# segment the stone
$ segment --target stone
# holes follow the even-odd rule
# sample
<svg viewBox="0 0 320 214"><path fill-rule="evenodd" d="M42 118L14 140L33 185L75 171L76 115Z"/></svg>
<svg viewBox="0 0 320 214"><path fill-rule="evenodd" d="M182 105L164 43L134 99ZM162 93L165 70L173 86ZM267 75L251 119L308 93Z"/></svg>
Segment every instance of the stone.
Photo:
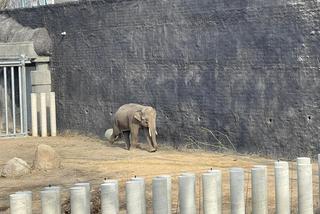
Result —
<svg viewBox="0 0 320 214"><path fill-rule="evenodd" d="M105 133L105 136L108 141L110 141L111 136L113 133L113 129L111 128L112 129L107 129Z"/></svg>
<svg viewBox="0 0 320 214"><path fill-rule="evenodd" d="M27 162L19 158L15 157L7 162L1 171L1 176L4 177L17 177L25 175L30 173L31 172L31 168L27 163Z"/></svg>
<svg viewBox="0 0 320 214"><path fill-rule="evenodd" d="M55 169L60 168L61 164L61 160L59 156L54 149L50 146L44 144L40 144L37 148L36 152L35 153L35 159L33 163L33 167L34 169L43 170Z"/></svg>

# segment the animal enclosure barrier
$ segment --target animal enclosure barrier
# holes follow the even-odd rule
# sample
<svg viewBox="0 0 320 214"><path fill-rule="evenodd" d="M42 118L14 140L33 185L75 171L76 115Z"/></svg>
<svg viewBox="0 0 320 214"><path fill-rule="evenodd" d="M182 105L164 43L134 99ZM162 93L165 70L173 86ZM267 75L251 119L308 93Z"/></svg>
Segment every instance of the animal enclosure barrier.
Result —
<svg viewBox="0 0 320 214"><path fill-rule="evenodd" d="M50 128L51 136L57 136L56 117L56 116L55 93L56 92L52 92L48 93L31 93L31 108L32 134L33 138L38 136L38 124L40 125L40 129L41 137L47 137L48 135L48 118L50 121L49 126ZM38 111L40 114L40 123L38 123ZM49 103L47 103L47 98L49 98ZM40 107L39 111L38 109L38 103ZM47 110L49 104L49 113Z"/></svg>
<svg viewBox="0 0 320 214"><path fill-rule="evenodd" d="M198 210L196 200L196 184L197 176L193 173L182 173L178 178L179 193L178 206L175 210L172 209L171 188L171 176L165 175L157 176L152 179L152 207L147 210L145 178L135 177L125 183L125 195L126 213L131 214L138 214L149 213L164 214L176 213L185 214L195 213L199 214L224 213L222 209L222 174L221 170L211 170L202 173L201 177L202 183L202 201ZM309 158L297 158L297 177L298 193L297 198L298 204L297 208L290 203L291 196L288 168L288 162L282 161L276 161L274 164L275 197L276 203L275 213L279 214L292 213L304 214L313 213L314 207L312 196L312 178L311 163ZM248 213L259 214L268 213L268 190L267 167L262 165L252 166L251 173L252 198L251 203L252 211L246 207L246 199L244 191L244 169L240 168L231 168L229 171L230 201L229 205L231 213L243 214ZM102 214L118 214L120 206L119 199L119 185L117 180L109 180L105 179L100 186L100 205ZM89 214L91 204L91 190L92 186L88 183L78 183L69 188L70 196L70 200L71 214ZM45 187L40 193L41 199L41 208L43 214L61 214L61 188L56 186ZM19 192L10 195L10 214L31 213L32 194L29 190L24 192Z"/></svg>
<svg viewBox="0 0 320 214"><path fill-rule="evenodd" d="M0 58L0 119L0 137L12 137L20 135L26 135L28 130L27 123L27 107L26 84L26 74L25 63L23 58L10 58L2 59Z"/></svg>

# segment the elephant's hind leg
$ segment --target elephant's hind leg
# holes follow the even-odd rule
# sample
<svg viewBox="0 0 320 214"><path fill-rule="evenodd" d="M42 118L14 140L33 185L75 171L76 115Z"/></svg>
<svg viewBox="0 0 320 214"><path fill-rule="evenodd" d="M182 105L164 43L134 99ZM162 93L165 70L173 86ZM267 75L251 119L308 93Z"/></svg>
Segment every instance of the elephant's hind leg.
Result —
<svg viewBox="0 0 320 214"><path fill-rule="evenodd" d="M110 141L111 145L112 144L119 138L121 133L119 129L116 124L114 124L113 129L113 131L109 141Z"/></svg>
<svg viewBox="0 0 320 214"><path fill-rule="evenodd" d="M130 132L126 131L127 132L123 132L123 140L124 140L126 144L126 147L129 151L131 146L130 143Z"/></svg>
<svg viewBox="0 0 320 214"><path fill-rule="evenodd" d="M114 144L114 143L119 137L119 135L116 135L113 133L110 138L109 142L112 144Z"/></svg>

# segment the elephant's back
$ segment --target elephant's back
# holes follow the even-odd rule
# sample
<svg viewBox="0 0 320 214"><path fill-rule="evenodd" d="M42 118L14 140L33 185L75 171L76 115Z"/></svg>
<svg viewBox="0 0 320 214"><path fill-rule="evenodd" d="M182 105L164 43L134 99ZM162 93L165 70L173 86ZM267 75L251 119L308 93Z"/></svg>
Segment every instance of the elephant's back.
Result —
<svg viewBox="0 0 320 214"><path fill-rule="evenodd" d="M123 121L127 120L131 117L132 117L135 112L143 108L143 106L139 104L129 103L131 104L126 104L121 106L116 112L114 118L115 116L115 120L118 120Z"/></svg>
<svg viewBox="0 0 320 214"><path fill-rule="evenodd" d="M135 112L144 108L144 106L139 104L131 103L129 104L125 104L120 107L116 113L116 114L118 113L131 112Z"/></svg>

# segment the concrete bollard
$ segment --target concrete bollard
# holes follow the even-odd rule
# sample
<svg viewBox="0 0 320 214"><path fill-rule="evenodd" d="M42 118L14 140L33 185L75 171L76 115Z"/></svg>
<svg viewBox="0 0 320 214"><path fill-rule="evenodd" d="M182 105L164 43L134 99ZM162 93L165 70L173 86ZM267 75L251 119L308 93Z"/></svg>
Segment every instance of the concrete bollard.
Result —
<svg viewBox="0 0 320 214"><path fill-rule="evenodd" d="M167 183L167 178L163 177L154 177L152 181L152 200L153 214L167 214L168 212L168 197L167 190L168 192Z"/></svg>
<svg viewBox="0 0 320 214"><path fill-rule="evenodd" d="M119 212L119 206L117 198L118 196L118 190L117 183L111 182L106 182L100 185L101 191L101 210L102 214L118 214Z"/></svg>
<svg viewBox="0 0 320 214"><path fill-rule="evenodd" d="M298 186L298 214L313 214L313 198L312 177L312 164L298 164L297 166L298 182L297 180Z"/></svg>
<svg viewBox="0 0 320 214"><path fill-rule="evenodd" d="M28 214L32 214L32 191L19 191L14 194L20 194L24 195L26 201L27 213Z"/></svg>
<svg viewBox="0 0 320 214"><path fill-rule="evenodd" d="M288 162L280 161L276 161L278 162L275 162L275 190L276 210L276 214L290 214L290 188L289 171L289 167Z"/></svg>
<svg viewBox="0 0 320 214"><path fill-rule="evenodd" d="M179 176L179 201L180 213L183 214L195 214L196 212L195 185L196 178L195 174L189 173L183 173L183 174Z"/></svg>
<svg viewBox="0 0 320 214"><path fill-rule="evenodd" d="M120 208L119 203L119 185L118 180L108 179L104 179L104 183L113 183L115 185L116 189L115 197L116 203L117 211L119 214L119 206Z"/></svg>
<svg viewBox="0 0 320 214"><path fill-rule="evenodd" d="M55 96L55 92L50 92L50 124L51 136L55 136L57 135L56 120L56 111Z"/></svg>
<svg viewBox="0 0 320 214"><path fill-rule="evenodd" d="M10 214L27 214L27 205L26 200L24 195L20 194L11 194L10 197Z"/></svg>
<svg viewBox="0 0 320 214"><path fill-rule="evenodd" d="M298 157L297 160L297 164L311 164L311 161L309 157Z"/></svg>
<svg viewBox="0 0 320 214"><path fill-rule="evenodd" d="M266 167L258 166L259 167L252 168L251 172L252 190L252 214L267 214L268 212L268 208L267 197L268 199L267 192L267 187L268 189L267 182L267 169Z"/></svg>
<svg viewBox="0 0 320 214"><path fill-rule="evenodd" d="M90 208L91 200L91 192L90 183L77 183L73 185L76 187L83 187L85 188L86 202L86 212L89 213L91 212L91 206Z"/></svg>
<svg viewBox="0 0 320 214"><path fill-rule="evenodd" d="M229 172L230 172L230 188L231 208L231 214L245 214L245 204L244 185L244 170L241 168L231 168Z"/></svg>
<svg viewBox="0 0 320 214"><path fill-rule="evenodd" d="M140 182L141 187L140 191L141 197L141 214L145 214L147 213L146 204L145 188L145 179L141 177L135 177L131 178L131 180Z"/></svg>
<svg viewBox="0 0 320 214"><path fill-rule="evenodd" d="M38 135L38 125L37 108L37 94L35 93L31 93L31 114L32 130L32 135L33 137L37 137Z"/></svg>
<svg viewBox="0 0 320 214"><path fill-rule="evenodd" d="M55 195L56 199L56 212L57 214L61 214L61 195L60 197L61 188L58 186L47 186L49 187L44 187L43 191L44 190L47 190L54 191L56 196Z"/></svg>
<svg viewBox="0 0 320 214"><path fill-rule="evenodd" d="M170 214L172 213L172 201L171 190L172 186L171 177L170 175L158 175L160 176L156 176L160 178L165 178L167 183L166 188L167 186L167 200L168 204L167 206L168 210L167 213Z"/></svg>
<svg viewBox="0 0 320 214"><path fill-rule="evenodd" d="M10 214L32 214L32 193L28 191L24 192L19 192L10 195Z"/></svg>
<svg viewBox="0 0 320 214"><path fill-rule="evenodd" d="M71 196L70 195L71 207L71 214L90 214L90 212L88 212L88 208L89 206L87 200L86 187L82 186L78 186L70 188L70 192Z"/></svg>
<svg viewBox="0 0 320 214"><path fill-rule="evenodd" d="M40 192L41 200L41 209L43 214L56 214L60 213L57 205L59 203L57 199L57 194L55 190L44 190Z"/></svg>
<svg viewBox="0 0 320 214"><path fill-rule="evenodd" d="M47 109L46 104L46 93L40 93L40 117L41 123L40 121L41 127L41 136L43 137L47 137L47 114L46 107Z"/></svg>
<svg viewBox="0 0 320 214"><path fill-rule="evenodd" d="M127 214L142 214L142 196L141 191L142 193L142 188L141 181L133 180L126 182L126 196L127 210Z"/></svg>
<svg viewBox="0 0 320 214"><path fill-rule="evenodd" d="M318 154L318 170L319 184L319 188L318 186L319 190L319 203L320 201L320 154Z"/></svg>
<svg viewBox="0 0 320 214"><path fill-rule="evenodd" d="M222 212L222 180L221 171L219 170L211 170L207 172L202 174L202 179L203 209L203 213L206 214L221 214Z"/></svg>

